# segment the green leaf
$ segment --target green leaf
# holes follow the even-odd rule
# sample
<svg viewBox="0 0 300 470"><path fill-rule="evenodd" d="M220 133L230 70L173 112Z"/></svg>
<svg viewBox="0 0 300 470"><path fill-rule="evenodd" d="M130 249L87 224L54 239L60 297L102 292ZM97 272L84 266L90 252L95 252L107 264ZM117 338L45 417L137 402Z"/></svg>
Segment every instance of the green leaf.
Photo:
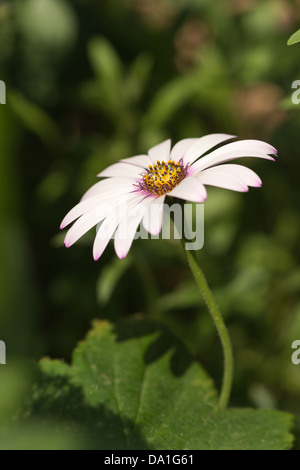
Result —
<svg viewBox="0 0 300 470"><path fill-rule="evenodd" d="M95 105L104 110L109 117L114 121L117 119L118 124L124 129L132 126L132 120L127 108L126 99L126 94L124 88L124 70L123 65L116 51L109 41L103 37L96 37L88 42L88 53L90 62L96 76L96 80L94 83L88 82L83 88L82 92L86 97L89 102L95 100Z"/></svg>
<svg viewBox="0 0 300 470"><path fill-rule="evenodd" d="M8 95L8 100L14 112L21 121L24 126L39 136L41 140L47 144L55 144L61 142L61 134L59 129L56 124L48 114L43 110L31 102L27 100L24 96L17 92L10 92Z"/></svg>
<svg viewBox="0 0 300 470"><path fill-rule="evenodd" d="M217 409L217 393L210 378L198 363L192 361L186 352L169 335L157 331L153 325L141 321L125 322L115 328L106 321L97 321L85 340L75 350L72 365L46 359L41 362L41 379L32 394L31 419L37 417L52 426L54 421L58 434L67 430L82 436L82 447L110 450L125 449L286 449L291 447L292 437L289 432L293 418L288 414L272 410L232 409L221 411Z"/></svg>
<svg viewBox="0 0 300 470"><path fill-rule="evenodd" d="M126 92L132 102L138 101L141 97L144 91L149 79L150 73L152 69L153 65L153 61L151 57L145 53L140 53L135 59L131 65L128 71L125 82Z"/></svg>
<svg viewBox="0 0 300 470"><path fill-rule="evenodd" d="M199 296L199 292L195 284L192 280L183 283L179 285L172 291L167 293L160 297L159 302L160 308L163 310L172 310L180 308L188 308L197 306L205 304L201 296Z"/></svg>
<svg viewBox="0 0 300 470"><path fill-rule="evenodd" d="M111 44L103 37L95 37L89 42L88 47L88 51L91 64L97 77L106 81L121 85L123 68L120 60L116 52Z"/></svg>
<svg viewBox="0 0 300 470"><path fill-rule="evenodd" d="M293 34L292 35L288 40L287 43L287 45L292 45L296 43L300 42L300 29L298 30Z"/></svg>
<svg viewBox="0 0 300 470"><path fill-rule="evenodd" d="M104 267L98 279L96 288L98 301L102 305L106 304L110 299L119 281L127 270L132 264L132 260L130 256L129 256L121 260L117 258L110 264Z"/></svg>
<svg viewBox="0 0 300 470"><path fill-rule="evenodd" d="M183 76L175 79L169 82L159 90L153 98L150 106L145 118L145 124L150 125L156 125L157 127L165 125L180 108L194 96L198 89L199 85L194 76Z"/></svg>

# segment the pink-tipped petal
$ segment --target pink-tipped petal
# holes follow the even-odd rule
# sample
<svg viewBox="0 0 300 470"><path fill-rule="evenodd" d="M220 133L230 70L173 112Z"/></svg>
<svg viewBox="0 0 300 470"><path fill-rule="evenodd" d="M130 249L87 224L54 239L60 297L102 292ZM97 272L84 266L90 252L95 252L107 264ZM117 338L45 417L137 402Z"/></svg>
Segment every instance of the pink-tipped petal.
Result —
<svg viewBox="0 0 300 470"><path fill-rule="evenodd" d="M80 238L92 228L100 222L109 214L110 210L105 205L105 208L102 207L95 210L87 213L81 216L73 225L68 231L65 237L64 243L66 247L70 247Z"/></svg>
<svg viewBox="0 0 300 470"><path fill-rule="evenodd" d="M192 163L205 153L216 146L227 140L235 138L236 136L225 134L219 133L214 134L210 134L197 139L187 148L185 153L183 156L183 160L184 164Z"/></svg>
<svg viewBox="0 0 300 470"><path fill-rule="evenodd" d="M270 155L275 153L274 147L264 142L256 140L245 140L227 144L215 150L209 154L203 157L194 163L189 170L191 174L196 175L194 174L205 169L221 163L239 158L248 157L253 157L274 160Z"/></svg>
<svg viewBox="0 0 300 470"><path fill-rule="evenodd" d="M116 206L120 203L121 198L122 203L130 200L136 198L136 194L132 193L116 197L112 199L107 202L101 202L96 209L89 211L80 217L72 226L68 231L65 238L65 245L69 247L72 245L87 232L96 225L100 222L112 212L114 212Z"/></svg>
<svg viewBox="0 0 300 470"><path fill-rule="evenodd" d="M244 166L235 164L225 164L210 168L209 168L197 174L196 178L204 184L213 185L227 189L239 191L246 191L248 186L256 187L260 187L262 183L260 178L255 172L248 168Z"/></svg>
<svg viewBox="0 0 300 470"><path fill-rule="evenodd" d="M165 196L163 196L155 199L151 198L152 199L151 203L148 207L146 212L143 218L143 225L146 231L155 236L157 236L160 232L162 227L163 215L163 207Z"/></svg>
<svg viewBox="0 0 300 470"><path fill-rule="evenodd" d="M242 165L236 164L222 164L222 165L211 168L204 170L204 172L209 171L220 171L224 176L231 175L241 179L241 181L248 186L255 187L261 187L262 182L259 176L251 169Z"/></svg>
<svg viewBox="0 0 300 470"><path fill-rule="evenodd" d="M60 228L62 229L84 214L92 211L96 209L105 204L114 204L119 198L127 195L128 194L133 193L135 189L132 185L130 186L127 185L127 187L123 188L122 187L109 190L100 194L95 195L81 201L69 211L61 223Z"/></svg>
<svg viewBox="0 0 300 470"><path fill-rule="evenodd" d="M64 218L60 226L60 229L64 229L65 227L84 214L84 213L93 211L95 209L102 203L102 198L98 196L93 197L81 202L71 209Z"/></svg>
<svg viewBox="0 0 300 470"><path fill-rule="evenodd" d="M204 186L197 178L191 177L187 177L167 195L171 196L178 197L178 198L193 202L203 202L207 199L207 194L206 190Z"/></svg>
<svg viewBox="0 0 300 470"><path fill-rule="evenodd" d="M151 148L148 152L149 155L152 161L155 165L157 161L163 162L162 161L168 162L167 161L169 160L171 145L171 140L169 139Z"/></svg>
<svg viewBox="0 0 300 470"><path fill-rule="evenodd" d="M114 239L114 243L115 251L118 257L122 259L126 257L129 251L131 246L138 227L141 221L144 216L148 206L151 202L151 198L148 197L138 204L132 209L128 212L127 216L122 219L116 231Z"/></svg>
<svg viewBox="0 0 300 470"><path fill-rule="evenodd" d="M98 260L101 256L106 247L119 224L124 217L127 217L128 212L134 207L142 201L145 198L140 196L136 196L125 204L123 200L118 206L116 206L114 210L109 213L101 225L98 230L94 241L93 250L93 254L94 260Z"/></svg>
<svg viewBox="0 0 300 470"><path fill-rule="evenodd" d="M224 175L220 175L216 172L205 170L204 172L199 174L197 178L201 183L205 185L209 185L221 188L226 189L242 192L247 192L249 187L245 184L238 178L232 175L227 175L225 178ZM210 169L214 170L215 168Z"/></svg>

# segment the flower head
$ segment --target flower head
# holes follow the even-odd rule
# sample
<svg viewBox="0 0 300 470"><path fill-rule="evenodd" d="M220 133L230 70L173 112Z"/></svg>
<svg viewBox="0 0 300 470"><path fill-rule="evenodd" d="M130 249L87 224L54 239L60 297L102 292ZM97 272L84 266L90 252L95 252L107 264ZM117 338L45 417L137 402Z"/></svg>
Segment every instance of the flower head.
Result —
<svg viewBox="0 0 300 470"><path fill-rule="evenodd" d="M243 157L254 157L275 160L272 156L277 154L276 149L267 143L256 140L245 140L228 143L214 150L210 150L235 137L227 134L213 134L198 138L182 139L171 150L171 141L167 140L150 149L147 155L140 155L120 160L97 175L104 178L89 189L78 204L66 215L61 224L61 229L76 221L66 234L65 244L68 248L90 229L101 222L94 241L93 254L95 260L99 259L113 234L116 254L122 259L126 256L131 246L136 230L141 222L150 234L157 235L161 232L162 222L163 204L166 196L172 196L192 202L203 202L207 199L206 184L237 191L248 191L248 187L260 187L262 183L258 175L247 167L237 164L223 164L228 161ZM127 234L124 238L124 228Z"/></svg>

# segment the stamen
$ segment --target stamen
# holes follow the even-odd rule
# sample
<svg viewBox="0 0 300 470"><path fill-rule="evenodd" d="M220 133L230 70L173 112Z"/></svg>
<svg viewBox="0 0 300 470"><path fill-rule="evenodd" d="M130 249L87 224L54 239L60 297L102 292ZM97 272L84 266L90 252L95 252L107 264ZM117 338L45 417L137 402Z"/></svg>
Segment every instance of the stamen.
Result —
<svg viewBox="0 0 300 470"><path fill-rule="evenodd" d="M182 158L180 161L176 163L170 160L167 163L163 161L157 161L157 164L149 165L145 173L141 175L143 180L138 181L135 185L138 189L143 191L151 195L160 196L164 195L169 192L177 186L187 175L188 165L184 166Z"/></svg>

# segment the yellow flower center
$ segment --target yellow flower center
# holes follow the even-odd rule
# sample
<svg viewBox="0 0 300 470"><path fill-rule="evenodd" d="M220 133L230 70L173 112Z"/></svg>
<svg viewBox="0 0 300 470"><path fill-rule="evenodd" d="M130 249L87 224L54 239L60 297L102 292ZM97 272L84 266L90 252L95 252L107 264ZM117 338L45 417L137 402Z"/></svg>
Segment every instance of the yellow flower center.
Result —
<svg viewBox="0 0 300 470"><path fill-rule="evenodd" d="M150 165L146 171L142 176L143 179L138 183L139 188L147 192L156 196L161 196L171 191L184 179L187 173L187 166L184 166L182 159L176 163L170 160L167 163L158 161L155 165Z"/></svg>

